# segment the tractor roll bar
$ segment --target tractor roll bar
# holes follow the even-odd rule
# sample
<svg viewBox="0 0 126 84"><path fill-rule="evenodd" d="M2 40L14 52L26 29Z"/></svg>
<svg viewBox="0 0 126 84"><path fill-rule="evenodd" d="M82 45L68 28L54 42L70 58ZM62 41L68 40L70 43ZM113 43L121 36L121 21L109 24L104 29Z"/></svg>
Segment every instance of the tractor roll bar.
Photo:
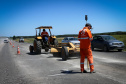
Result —
<svg viewBox="0 0 126 84"><path fill-rule="evenodd" d="M35 29L52 29L52 26L41 26L37 28Z"/></svg>

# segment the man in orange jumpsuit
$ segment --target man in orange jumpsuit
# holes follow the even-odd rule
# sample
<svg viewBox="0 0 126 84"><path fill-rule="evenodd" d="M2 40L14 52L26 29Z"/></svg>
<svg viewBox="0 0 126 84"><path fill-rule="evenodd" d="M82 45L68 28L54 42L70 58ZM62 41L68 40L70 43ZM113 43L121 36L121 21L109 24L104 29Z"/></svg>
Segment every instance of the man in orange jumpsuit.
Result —
<svg viewBox="0 0 126 84"><path fill-rule="evenodd" d="M49 37L48 32L45 31L45 29L43 29L43 33L42 31L41 36L43 40L44 41L48 40L48 35Z"/></svg>
<svg viewBox="0 0 126 84"><path fill-rule="evenodd" d="M87 72L84 68L84 61L86 56L88 60L89 61L90 69L90 73L95 73L94 69L93 60L92 52L91 47L91 41L93 40L92 35L90 29L92 29L92 28L91 24L87 23L86 23L85 27L79 31L78 39L80 42L80 53L81 57L80 62L81 72L83 73L87 73Z"/></svg>

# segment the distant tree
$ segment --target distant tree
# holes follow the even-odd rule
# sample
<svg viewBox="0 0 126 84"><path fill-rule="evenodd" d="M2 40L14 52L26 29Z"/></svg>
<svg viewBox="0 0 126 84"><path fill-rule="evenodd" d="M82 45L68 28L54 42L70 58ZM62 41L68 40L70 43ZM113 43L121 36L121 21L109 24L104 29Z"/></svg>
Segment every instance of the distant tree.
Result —
<svg viewBox="0 0 126 84"><path fill-rule="evenodd" d="M13 37L13 40L17 39L16 38L15 34Z"/></svg>

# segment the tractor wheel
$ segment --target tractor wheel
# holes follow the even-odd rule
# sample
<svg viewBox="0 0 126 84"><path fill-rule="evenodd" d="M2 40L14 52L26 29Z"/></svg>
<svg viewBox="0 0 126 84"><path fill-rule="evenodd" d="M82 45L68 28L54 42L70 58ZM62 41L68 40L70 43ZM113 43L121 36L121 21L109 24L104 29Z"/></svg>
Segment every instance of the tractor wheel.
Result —
<svg viewBox="0 0 126 84"><path fill-rule="evenodd" d="M42 46L40 41L34 40L34 50L36 54L41 54L41 48Z"/></svg>
<svg viewBox="0 0 126 84"><path fill-rule="evenodd" d="M63 46L61 52L61 56L63 61L66 61L69 55L67 47Z"/></svg>
<svg viewBox="0 0 126 84"><path fill-rule="evenodd" d="M49 50L49 48L45 48L45 52L48 52Z"/></svg>
<svg viewBox="0 0 126 84"><path fill-rule="evenodd" d="M30 53L33 53L33 49L34 50L32 45L29 46Z"/></svg>

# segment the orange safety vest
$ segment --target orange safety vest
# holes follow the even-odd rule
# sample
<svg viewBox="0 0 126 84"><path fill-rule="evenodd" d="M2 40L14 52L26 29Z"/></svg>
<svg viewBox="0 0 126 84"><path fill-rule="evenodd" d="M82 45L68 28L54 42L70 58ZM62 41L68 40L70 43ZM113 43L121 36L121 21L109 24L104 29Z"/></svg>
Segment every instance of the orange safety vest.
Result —
<svg viewBox="0 0 126 84"><path fill-rule="evenodd" d="M82 49L86 49L91 47L91 41L93 40L91 32L87 27L84 27L83 29L79 31L78 39L80 42L80 48Z"/></svg>
<svg viewBox="0 0 126 84"><path fill-rule="evenodd" d="M42 38L44 36L49 36L47 32L45 31L44 30L41 34Z"/></svg>

